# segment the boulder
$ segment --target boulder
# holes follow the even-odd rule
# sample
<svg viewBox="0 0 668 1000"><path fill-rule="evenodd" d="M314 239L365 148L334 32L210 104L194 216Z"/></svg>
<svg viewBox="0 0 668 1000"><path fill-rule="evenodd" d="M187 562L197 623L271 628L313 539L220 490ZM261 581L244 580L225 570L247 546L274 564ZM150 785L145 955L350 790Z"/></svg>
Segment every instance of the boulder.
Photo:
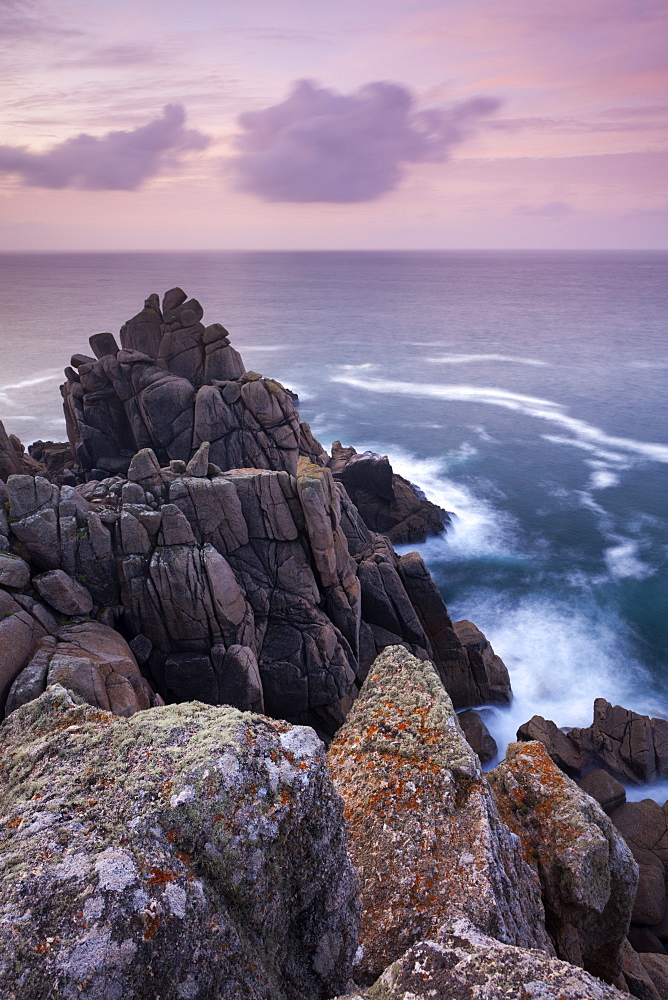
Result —
<svg viewBox="0 0 668 1000"><path fill-rule="evenodd" d="M663 1000L639 955L628 940L623 943L622 954L623 959L622 974L625 989L633 996L641 1000Z"/></svg>
<svg viewBox="0 0 668 1000"><path fill-rule="evenodd" d="M560 730L551 722L537 715L521 726L517 733L518 739L537 739L545 745L552 758L572 777L580 778L592 768L601 768L620 781L636 785L648 783L668 776L668 720L654 719L611 704L604 699L595 699L593 724L589 727Z"/></svg>
<svg viewBox="0 0 668 1000"><path fill-rule="evenodd" d="M428 500L420 490L407 480L393 472L388 458L369 451L359 454L351 447L344 448L338 440L332 444L332 456L328 464L336 480L342 483L368 528L387 535L395 545L423 543L429 535L441 535L450 522L449 514Z"/></svg>
<svg viewBox="0 0 668 1000"><path fill-rule="evenodd" d="M348 993L336 1000L622 1000L629 995L602 982L581 969L538 951L509 946L481 933L470 921L461 918L447 922L434 939L417 941L404 955L386 969L377 981L369 988Z"/></svg>
<svg viewBox="0 0 668 1000"><path fill-rule="evenodd" d="M73 616L89 614L93 608L93 601L89 591L79 582L60 569L55 569L34 577L33 584L43 599L58 612Z"/></svg>
<svg viewBox="0 0 668 1000"><path fill-rule="evenodd" d="M496 654L484 634L471 621L464 620L453 623L453 627L467 654L469 666L470 684L473 689L472 695L474 700L470 704L477 704L489 702L498 703L508 703L511 699L511 688L507 669L500 657Z"/></svg>
<svg viewBox="0 0 668 1000"><path fill-rule="evenodd" d="M44 466L27 454L23 445L15 435L8 435L1 420L0 423L0 481L6 481L10 475L16 474L20 475L25 474L32 476L45 473Z"/></svg>
<svg viewBox="0 0 668 1000"><path fill-rule="evenodd" d="M506 942L552 951L545 931L537 878L522 858L520 843L501 821L477 757L465 741L451 703L431 663L420 661L399 645L385 650L376 660L344 725L332 743L327 757L334 782L343 798L350 835L350 853L361 877L362 925L355 980L368 984L417 940L434 933L453 912L466 915L482 930Z"/></svg>
<svg viewBox="0 0 668 1000"><path fill-rule="evenodd" d="M626 792L623 785L604 770L597 768L587 773L578 783L581 789L599 802L604 811L609 814L626 801Z"/></svg>
<svg viewBox="0 0 668 1000"><path fill-rule="evenodd" d="M0 586L6 587L10 589L22 589L26 587L30 580L30 570L25 561L18 556L8 552L0 551Z"/></svg>
<svg viewBox="0 0 668 1000"><path fill-rule="evenodd" d="M496 742L489 731L480 712L473 710L466 710L457 714L457 720L469 745L477 755L482 763L490 763L498 753L498 748Z"/></svg>
<svg viewBox="0 0 668 1000"><path fill-rule="evenodd" d="M103 997L127 1000L159 996L167 1000L210 1000L236 997L254 1000L318 1000L341 992L349 976L358 928L357 878L348 859L341 803L327 774L323 747L312 731L230 709L188 704L138 713L127 720L78 703L60 686L50 687L45 694L14 712L1 727L0 850L0 977L6 997Z"/></svg>
<svg viewBox="0 0 668 1000"><path fill-rule="evenodd" d="M621 948L629 927L639 872L630 850L600 806L560 771L539 741L508 746L505 760L488 775L501 816L521 840L527 862L532 865L540 878L547 928L559 957L579 966L611 983L621 972Z"/></svg>
<svg viewBox="0 0 668 1000"><path fill-rule="evenodd" d="M55 632L57 628L56 622L46 608L29 598L21 600L22 595L14 595L0 587L0 712L4 712L6 700L13 682L32 657L40 642L47 634Z"/></svg>
<svg viewBox="0 0 668 1000"><path fill-rule="evenodd" d="M639 955L640 960L657 992L659 1000L668 1000L668 955L655 954L649 953L644 953Z"/></svg>

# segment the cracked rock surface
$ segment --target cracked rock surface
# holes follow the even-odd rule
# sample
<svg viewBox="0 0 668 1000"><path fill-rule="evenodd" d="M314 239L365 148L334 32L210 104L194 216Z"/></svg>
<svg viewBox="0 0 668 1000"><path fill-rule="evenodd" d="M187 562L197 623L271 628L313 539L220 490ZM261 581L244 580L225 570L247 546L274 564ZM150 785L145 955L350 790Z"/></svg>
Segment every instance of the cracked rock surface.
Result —
<svg viewBox="0 0 668 1000"><path fill-rule="evenodd" d="M312 731L232 709L193 704L165 707L123 718L78 703L59 685L13 713L0 728L0 989L3 1000L100 1000L137 1000L148 996L174 1000L321 1000L344 989L355 951L358 925L357 878L347 856L341 803L327 773L323 746Z"/></svg>

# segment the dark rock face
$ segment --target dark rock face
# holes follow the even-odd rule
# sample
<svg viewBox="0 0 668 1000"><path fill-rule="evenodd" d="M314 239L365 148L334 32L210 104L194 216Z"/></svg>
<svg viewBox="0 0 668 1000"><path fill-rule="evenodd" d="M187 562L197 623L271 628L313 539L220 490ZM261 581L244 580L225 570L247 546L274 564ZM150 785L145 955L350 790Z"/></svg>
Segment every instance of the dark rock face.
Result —
<svg viewBox="0 0 668 1000"><path fill-rule="evenodd" d="M441 534L450 522L450 515L426 499L414 485L394 472L387 457L371 452L357 453L353 447L343 447L337 440L332 447L332 456L328 463L336 480L342 483L368 528L387 535L394 545L414 544L422 542L429 536Z"/></svg>
<svg viewBox="0 0 668 1000"><path fill-rule="evenodd" d="M224 470L248 467L296 472L301 433L298 416L289 393L277 382L245 370L239 355L229 343L228 334L220 324L202 325L203 308L178 288L165 294L161 310L158 298L150 295L143 310L124 325L120 333L121 349L110 334L96 334L90 339L96 358L76 354L66 372L67 381L61 388L71 448L84 470L111 473L126 472L132 455L150 446L163 464L171 460L188 461L203 441L210 442L210 460Z"/></svg>
<svg viewBox="0 0 668 1000"><path fill-rule="evenodd" d="M578 782L579 787L598 802L608 815L626 801L626 792L623 785L605 771L599 768L589 772Z"/></svg>
<svg viewBox="0 0 668 1000"><path fill-rule="evenodd" d="M510 744L505 759L488 775L502 818L521 840L526 860L535 868L541 883L547 930L554 943L558 956L613 984L621 971L621 948L629 926L638 877L637 867L628 847L600 806L560 771L539 742Z"/></svg>
<svg viewBox="0 0 668 1000"><path fill-rule="evenodd" d="M8 435L1 420L0 423L0 481L6 481L9 475L22 474L34 475L45 472L44 466L26 453L23 445L15 435Z"/></svg>
<svg viewBox="0 0 668 1000"><path fill-rule="evenodd" d="M127 474L75 487L56 486L42 477L12 476L5 488L7 513L0 538L13 579L30 571L33 586L54 614L88 616L118 628L132 642L141 637L143 671L166 702L197 699L213 705L225 702L314 726L328 736L340 726L372 659L388 644L401 643L421 658L432 658L457 707L494 698L496 674L485 682L485 665L473 667L452 626L440 594L417 553L397 557L387 538L370 532L331 471L302 457L298 476L262 469L219 470L210 460L210 448L205 441L187 463L174 460L162 468L153 450L145 448L131 458ZM31 660L45 631L35 627L13 655L8 685Z"/></svg>
<svg viewBox="0 0 668 1000"><path fill-rule="evenodd" d="M554 760L570 776L579 778L592 768L601 768L620 781L636 785L645 784L668 776L668 720L652 719L618 706L613 706L604 699L596 699L594 706L594 717L592 725L586 728L574 728L565 732L558 729L555 724L536 715L518 730L518 739L537 740L543 743Z"/></svg>
<svg viewBox="0 0 668 1000"><path fill-rule="evenodd" d="M668 901L665 884L668 877L668 810L648 798L638 802L627 802L611 812L611 818L629 846L640 869L639 883L634 905L632 919L636 933L650 933L651 937L644 936L645 946L639 947L642 937L632 941L635 950L664 951L664 943L668 943Z"/></svg>
<svg viewBox="0 0 668 1000"><path fill-rule="evenodd" d="M62 687L55 686L11 715L0 728L2 779L0 790L0 976L3 997L36 1000L103 997L130 1000L158 996L168 1000L321 1000L345 989L355 951L358 925L357 877L347 856L342 807L326 770L323 746L312 731L228 708L218 709L196 704L160 708L124 719L75 702Z"/></svg>
<svg viewBox="0 0 668 1000"><path fill-rule="evenodd" d="M77 464L73 455L69 442L56 442L39 440L28 446L28 451L31 458L43 466L50 478L61 478L74 468Z"/></svg>
<svg viewBox="0 0 668 1000"><path fill-rule="evenodd" d="M496 756L498 749L496 742L491 735L480 712L470 709L458 714L457 720L469 745L477 755L482 763L488 763Z"/></svg>

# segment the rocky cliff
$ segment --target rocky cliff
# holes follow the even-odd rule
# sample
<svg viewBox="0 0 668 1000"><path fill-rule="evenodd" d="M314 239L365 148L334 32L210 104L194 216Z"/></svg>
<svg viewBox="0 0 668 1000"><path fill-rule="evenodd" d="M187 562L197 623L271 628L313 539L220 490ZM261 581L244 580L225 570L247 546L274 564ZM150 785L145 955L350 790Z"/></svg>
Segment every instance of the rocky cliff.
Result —
<svg viewBox="0 0 668 1000"><path fill-rule="evenodd" d="M511 699L508 671L475 624L453 621L419 553L396 554L392 542L418 541L447 527L449 517L394 472L385 457L335 445L330 457L298 415L294 395L274 380L247 370L221 324L204 325L201 304L174 288L161 301L154 294L120 332L93 334L89 354L74 354L62 390L70 443L36 442L29 452L0 425L0 934L0 999L123 1000L150 996L190 1000L328 1000L332 998L563 998L666 997L668 970L662 961L665 906L664 811L628 802L614 775L642 782L665 772L665 724L598 704L592 729L563 733L544 720L531 720L520 743L488 778L473 747L490 758L496 751L480 715L460 710ZM558 767L580 778L579 789Z"/></svg>

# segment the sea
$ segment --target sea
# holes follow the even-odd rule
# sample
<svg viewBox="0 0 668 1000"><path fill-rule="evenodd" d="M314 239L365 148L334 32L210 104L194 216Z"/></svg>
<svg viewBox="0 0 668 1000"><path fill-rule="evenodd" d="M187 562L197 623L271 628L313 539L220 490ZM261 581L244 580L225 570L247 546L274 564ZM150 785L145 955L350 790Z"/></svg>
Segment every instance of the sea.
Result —
<svg viewBox="0 0 668 1000"><path fill-rule="evenodd" d="M0 314L0 420L25 442L66 437L58 384L73 352L87 352L90 334L118 328L141 308L146 296L179 285L203 304L206 323L222 322L249 369L274 377L299 394L299 412L327 448L335 441L388 455L394 467L454 516L447 534L417 546L442 591L453 620L470 619L482 629L510 671L515 699L509 708L490 707L485 718L502 751L520 724L538 712L561 726L588 726L596 696L653 716L668 717L668 252L528 251L322 252L191 252L79 253L0 255L0 280L5 304Z"/></svg>

